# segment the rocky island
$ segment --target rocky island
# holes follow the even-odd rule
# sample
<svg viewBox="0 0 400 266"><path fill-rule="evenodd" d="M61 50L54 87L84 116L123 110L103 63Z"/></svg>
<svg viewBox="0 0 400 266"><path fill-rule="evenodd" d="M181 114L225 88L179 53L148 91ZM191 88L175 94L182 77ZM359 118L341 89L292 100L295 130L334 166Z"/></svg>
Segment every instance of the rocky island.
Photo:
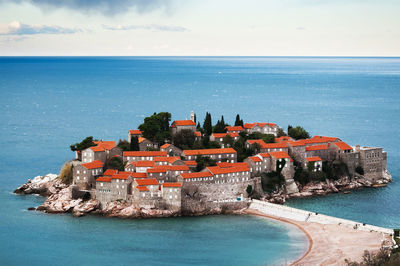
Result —
<svg viewBox="0 0 400 266"><path fill-rule="evenodd" d="M110 141L94 140L91 136L71 146L76 155L75 159L64 164L59 175L50 174L34 178L15 190L16 194L38 194L48 197L36 210L51 213L59 213L72 212L74 216L80 216L90 213L109 217L136 218L183 216L218 214L230 212L243 212L253 199L283 204L286 199L296 197L307 197L348 191L361 188L383 186L392 180L386 166L387 155L381 148L356 146L352 147L337 137L311 136L301 127L288 127L287 132L274 123L243 123L238 114L234 126L226 125L223 115L213 127L211 123L211 114L207 113L203 126L196 122L196 116L192 111L190 120L175 120L170 124L171 113L163 112L147 117L137 130L129 130L128 140Z"/></svg>

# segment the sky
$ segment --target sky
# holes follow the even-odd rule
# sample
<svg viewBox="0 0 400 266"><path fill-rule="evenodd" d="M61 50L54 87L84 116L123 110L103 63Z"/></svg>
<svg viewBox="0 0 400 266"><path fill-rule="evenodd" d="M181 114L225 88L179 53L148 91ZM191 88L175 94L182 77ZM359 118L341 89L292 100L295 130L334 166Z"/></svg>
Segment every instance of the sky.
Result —
<svg viewBox="0 0 400 266"><path fill-rule="evenodd" d="M0 0L0 56L58 56L233 56L400 56L400 0L394 0L196 0L23 0Z"/></svg>

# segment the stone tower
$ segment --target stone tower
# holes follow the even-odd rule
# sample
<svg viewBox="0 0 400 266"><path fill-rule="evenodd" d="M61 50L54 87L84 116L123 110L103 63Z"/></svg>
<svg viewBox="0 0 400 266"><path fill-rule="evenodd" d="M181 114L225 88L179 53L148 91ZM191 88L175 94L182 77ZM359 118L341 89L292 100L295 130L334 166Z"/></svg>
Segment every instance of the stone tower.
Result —
<svg viewBox="0 0 400 266"><path fill-rule="evenodd" d="M194 111L191 111L190 120L194 122L195 122L195 115Z"/></svg>

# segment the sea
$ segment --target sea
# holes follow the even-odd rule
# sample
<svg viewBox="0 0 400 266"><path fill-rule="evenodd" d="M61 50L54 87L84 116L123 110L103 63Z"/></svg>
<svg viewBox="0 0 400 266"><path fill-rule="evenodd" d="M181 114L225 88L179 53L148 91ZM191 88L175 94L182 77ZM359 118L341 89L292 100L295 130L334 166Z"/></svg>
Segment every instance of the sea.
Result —
<svg viewBox="0 0 400 266"><path fill-rule="evenodd" d="M394 180L385 188L367 189L305 199L288 200L287 205L303 209L390 228L400 228L400 122L400 58L338 57L0 57L0 265L185 265L189 264L210 265L282 265L299 258L307 249L308 243L303 233L291 225L258 217L234 215L133 220L128 220L90 216L75 218L69 214L55 215L26 210L41 204L45 199L34 195L24 196L12 194L13 190L30 178L49 173L59 173L61 164L74 157L68 146L88 136L108 140L127 139L129 129L136 129L144 118L156 112L166 111L172 113L172 120L189 119L191 110L195 112L198 121L202 122L206 112L210 112L214 123L223 115L226 123L233 123L237 113L246 122L274 122L286 129L288 125L304 127L310 134L338 137L351 145L375 146L382 147L388 153L388 168Z"/></svg>

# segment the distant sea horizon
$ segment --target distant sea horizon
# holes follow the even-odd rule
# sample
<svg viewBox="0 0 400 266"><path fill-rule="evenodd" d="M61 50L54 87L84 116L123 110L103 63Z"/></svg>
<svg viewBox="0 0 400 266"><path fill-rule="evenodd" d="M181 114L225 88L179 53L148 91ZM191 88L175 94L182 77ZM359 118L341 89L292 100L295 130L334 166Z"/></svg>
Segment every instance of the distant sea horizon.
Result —
<svg viewBox="0 0 400 266"><path fill-rule="evenodd" d="M70 214L54 215L27 211L27 207L38 206L44 199L37 196L18 196L11 193L14 189L34 176L59 172L62 163L74 157L68 146L90 136L107 140L127 139L128 130L137 128L145 117L155 112L166 111L172 113L172 120L189 118L190 111L195 111L198 121L202 122L206 112L210 112L214 123L224 115L225 121L232 124L237 113L246 122L274 122L286 129L288 125L301 125L313 135L336 136L351 145L375 146L382 147L388 154L388 167L394 181L385 188L356 190L348 194L333 194L328 196L288 201L287 205L325 214L390 228L400 228L398 213L400 207L399 182L400 138L400 57L264 57L128 56L52 56L8 57L0 56L0 144L3 151L0 162L0 214L0 240L7 244L0 252L0 257L5 264L29 263L35 265L46 263L59 264L112 264L111 257L124 257L120 264L128 264L135 260L155 259L148 264L157 264L157 259L163 259L170 264L198 263L239 265L244 263L253 265L278 263L299 257L307 246L304 235L285 225L254 217L218 216L191 218L137 220L121 220L96 217L73 218ZM177 259L172 247L185 247L182 260Z"/></svg>

